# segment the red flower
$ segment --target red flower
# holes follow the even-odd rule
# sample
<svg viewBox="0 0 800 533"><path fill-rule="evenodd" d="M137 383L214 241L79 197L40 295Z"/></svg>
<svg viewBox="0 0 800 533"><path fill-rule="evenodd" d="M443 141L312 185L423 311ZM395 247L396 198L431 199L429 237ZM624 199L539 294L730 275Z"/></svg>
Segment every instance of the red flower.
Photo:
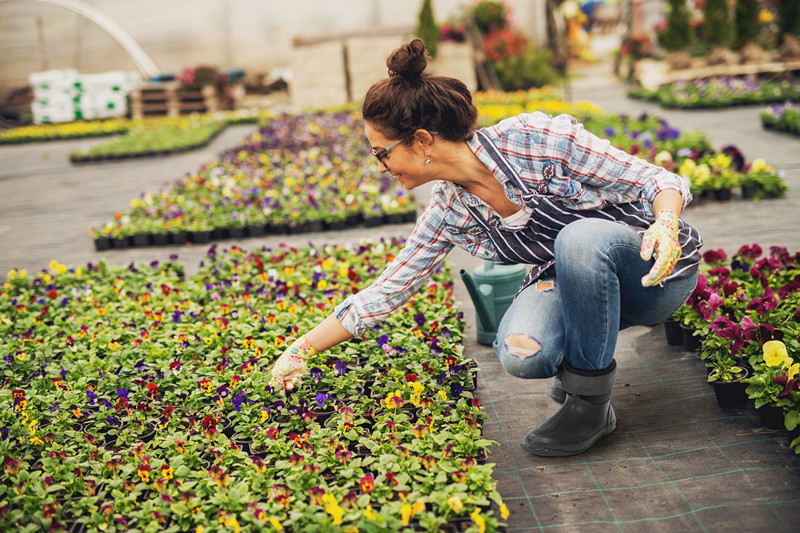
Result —
<svg viewBox="0 0 800 533"><path fill-rule="evenodd" d="M374 477L371 475L366 475L361 478L360 483L361 488L364 493L371 493L374 489Z"/></svg>

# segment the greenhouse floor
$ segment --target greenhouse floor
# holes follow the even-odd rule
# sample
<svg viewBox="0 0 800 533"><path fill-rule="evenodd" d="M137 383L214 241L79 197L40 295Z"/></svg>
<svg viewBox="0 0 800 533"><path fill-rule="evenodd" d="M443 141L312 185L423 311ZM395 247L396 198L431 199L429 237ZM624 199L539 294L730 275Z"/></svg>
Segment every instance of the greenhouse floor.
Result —
<svg viewBox="0 0 800 533"><path fill-rule="evenodd" d="M490 417L485 425L484 436L499 443L491 448L498 489L511 512L507 522L509 532L546 531L800 531L800 458L789 449L786 431L764 430L751 409L721 410L705 379L706 369L695 354L667 344L662 327L635 327L621 333L616 353L619 368L613 401L618 418L617 430L583 455L565 458L532 457L518 446L524 434L558 408L549 396L550 381L521 381L506 374L489 348L476 343L474 310L462 282L456 281L456 295L464 309L469 326L465 353L480 362L479 396ZM85 230L103 223L142 191L150 191L193 170L255 129L254 125L227 128L208 148L169 157L79 166L69 165L69 151L104 141L82 140L0 147L0 272L22 267L34 272L46 267L53 258L69 266L102 260L120 264L179 256L190 272L205 252L205 247L151 248L96 252ZM607 62L575 71L568 95L596 103L608 112L649 113L661 116L676 128L707 131L717 149L731 143L739 147L749 161L758 156L785 172L791 188L786 198L759 202L737 200L692 206L684 217L701 231L706 250L721 248L733 254L742 244L781 245L793 252L800 248L800 139L761 130L758 115L762 108L738 108L723 111L681 112L663 110L651 104L625 100L624 87L611 77ZM406 224L376 228L354 228L346 231L248 239L238 243L245 248L276 245L282 241L295 245L337 243L381 236L406 236L413 226ZM450 257L451 268L471 270L482 263L457 250ZM417 191L417 203L426 204L428 190Z"/></svg>

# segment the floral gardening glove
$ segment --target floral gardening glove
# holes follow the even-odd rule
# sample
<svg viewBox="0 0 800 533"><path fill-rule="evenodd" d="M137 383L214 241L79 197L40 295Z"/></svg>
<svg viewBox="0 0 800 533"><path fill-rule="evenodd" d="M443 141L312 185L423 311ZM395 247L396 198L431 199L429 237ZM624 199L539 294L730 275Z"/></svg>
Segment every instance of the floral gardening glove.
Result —
<svg viewBox="0 0 800 533"><path fill-rule="evenodd" d="M307 368L307 360L318 353L306 340L305 336L301 336L290 345L283 353L274 364L270 372L272 376L269 385L283 393L287 390L292 390L294 386L306 372Z"/></svg>
<svg viewBox="0 0 800 533"><path fill-rule="evenodd" d="M645 231L640 255L643 260L647 261L655 255L655 262L648 274L642 278L641 282L644 287L656 286L662 282L673 270L681 254L681 248L678 238L678 231L679 217L674 211L662 210L657 213L655 222Z"/></svg>

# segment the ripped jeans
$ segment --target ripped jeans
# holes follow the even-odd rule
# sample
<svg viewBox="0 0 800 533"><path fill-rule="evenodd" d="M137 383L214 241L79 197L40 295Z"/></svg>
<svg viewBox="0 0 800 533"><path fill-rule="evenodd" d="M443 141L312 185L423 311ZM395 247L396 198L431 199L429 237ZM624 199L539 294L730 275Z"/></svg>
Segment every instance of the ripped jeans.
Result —
<svg viewBox="0 0 800 533"><path fill-rule="evenodd" d="M547 378L556 375L563 359L575 368L585 370L603 370L611 364L619 331L634 325L653 325L667 318L683 305L696 285L697 273L685 278L671 281L655 287L643 287L640 280L651 268L654 260L644 261L639 257L642 239L635 230L618 223L594 219L584 219L572 223L561 230L555 242L556 277L542 278L517 295L501 321L493 346L504 369L512 375L522 378Z"/></svg>

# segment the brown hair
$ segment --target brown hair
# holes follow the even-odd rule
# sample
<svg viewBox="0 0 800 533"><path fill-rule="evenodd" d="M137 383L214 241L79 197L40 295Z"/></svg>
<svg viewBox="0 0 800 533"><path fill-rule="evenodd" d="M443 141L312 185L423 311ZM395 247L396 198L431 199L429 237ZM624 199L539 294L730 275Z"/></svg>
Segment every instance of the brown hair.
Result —
<svg viewBox="0 0 800 533"><path fill-rule="evenodd" d="M474 130L478 112L474 104L469 90L463 82L455 78L424 73L428 59L423 40L415 39L393 51L386 61L389 72L389 77L373 84L367 92L362 105L363 120L370 122L388 139L410 139L418 128L437 133L445 140L456 142L470 139Z"/></svg>

